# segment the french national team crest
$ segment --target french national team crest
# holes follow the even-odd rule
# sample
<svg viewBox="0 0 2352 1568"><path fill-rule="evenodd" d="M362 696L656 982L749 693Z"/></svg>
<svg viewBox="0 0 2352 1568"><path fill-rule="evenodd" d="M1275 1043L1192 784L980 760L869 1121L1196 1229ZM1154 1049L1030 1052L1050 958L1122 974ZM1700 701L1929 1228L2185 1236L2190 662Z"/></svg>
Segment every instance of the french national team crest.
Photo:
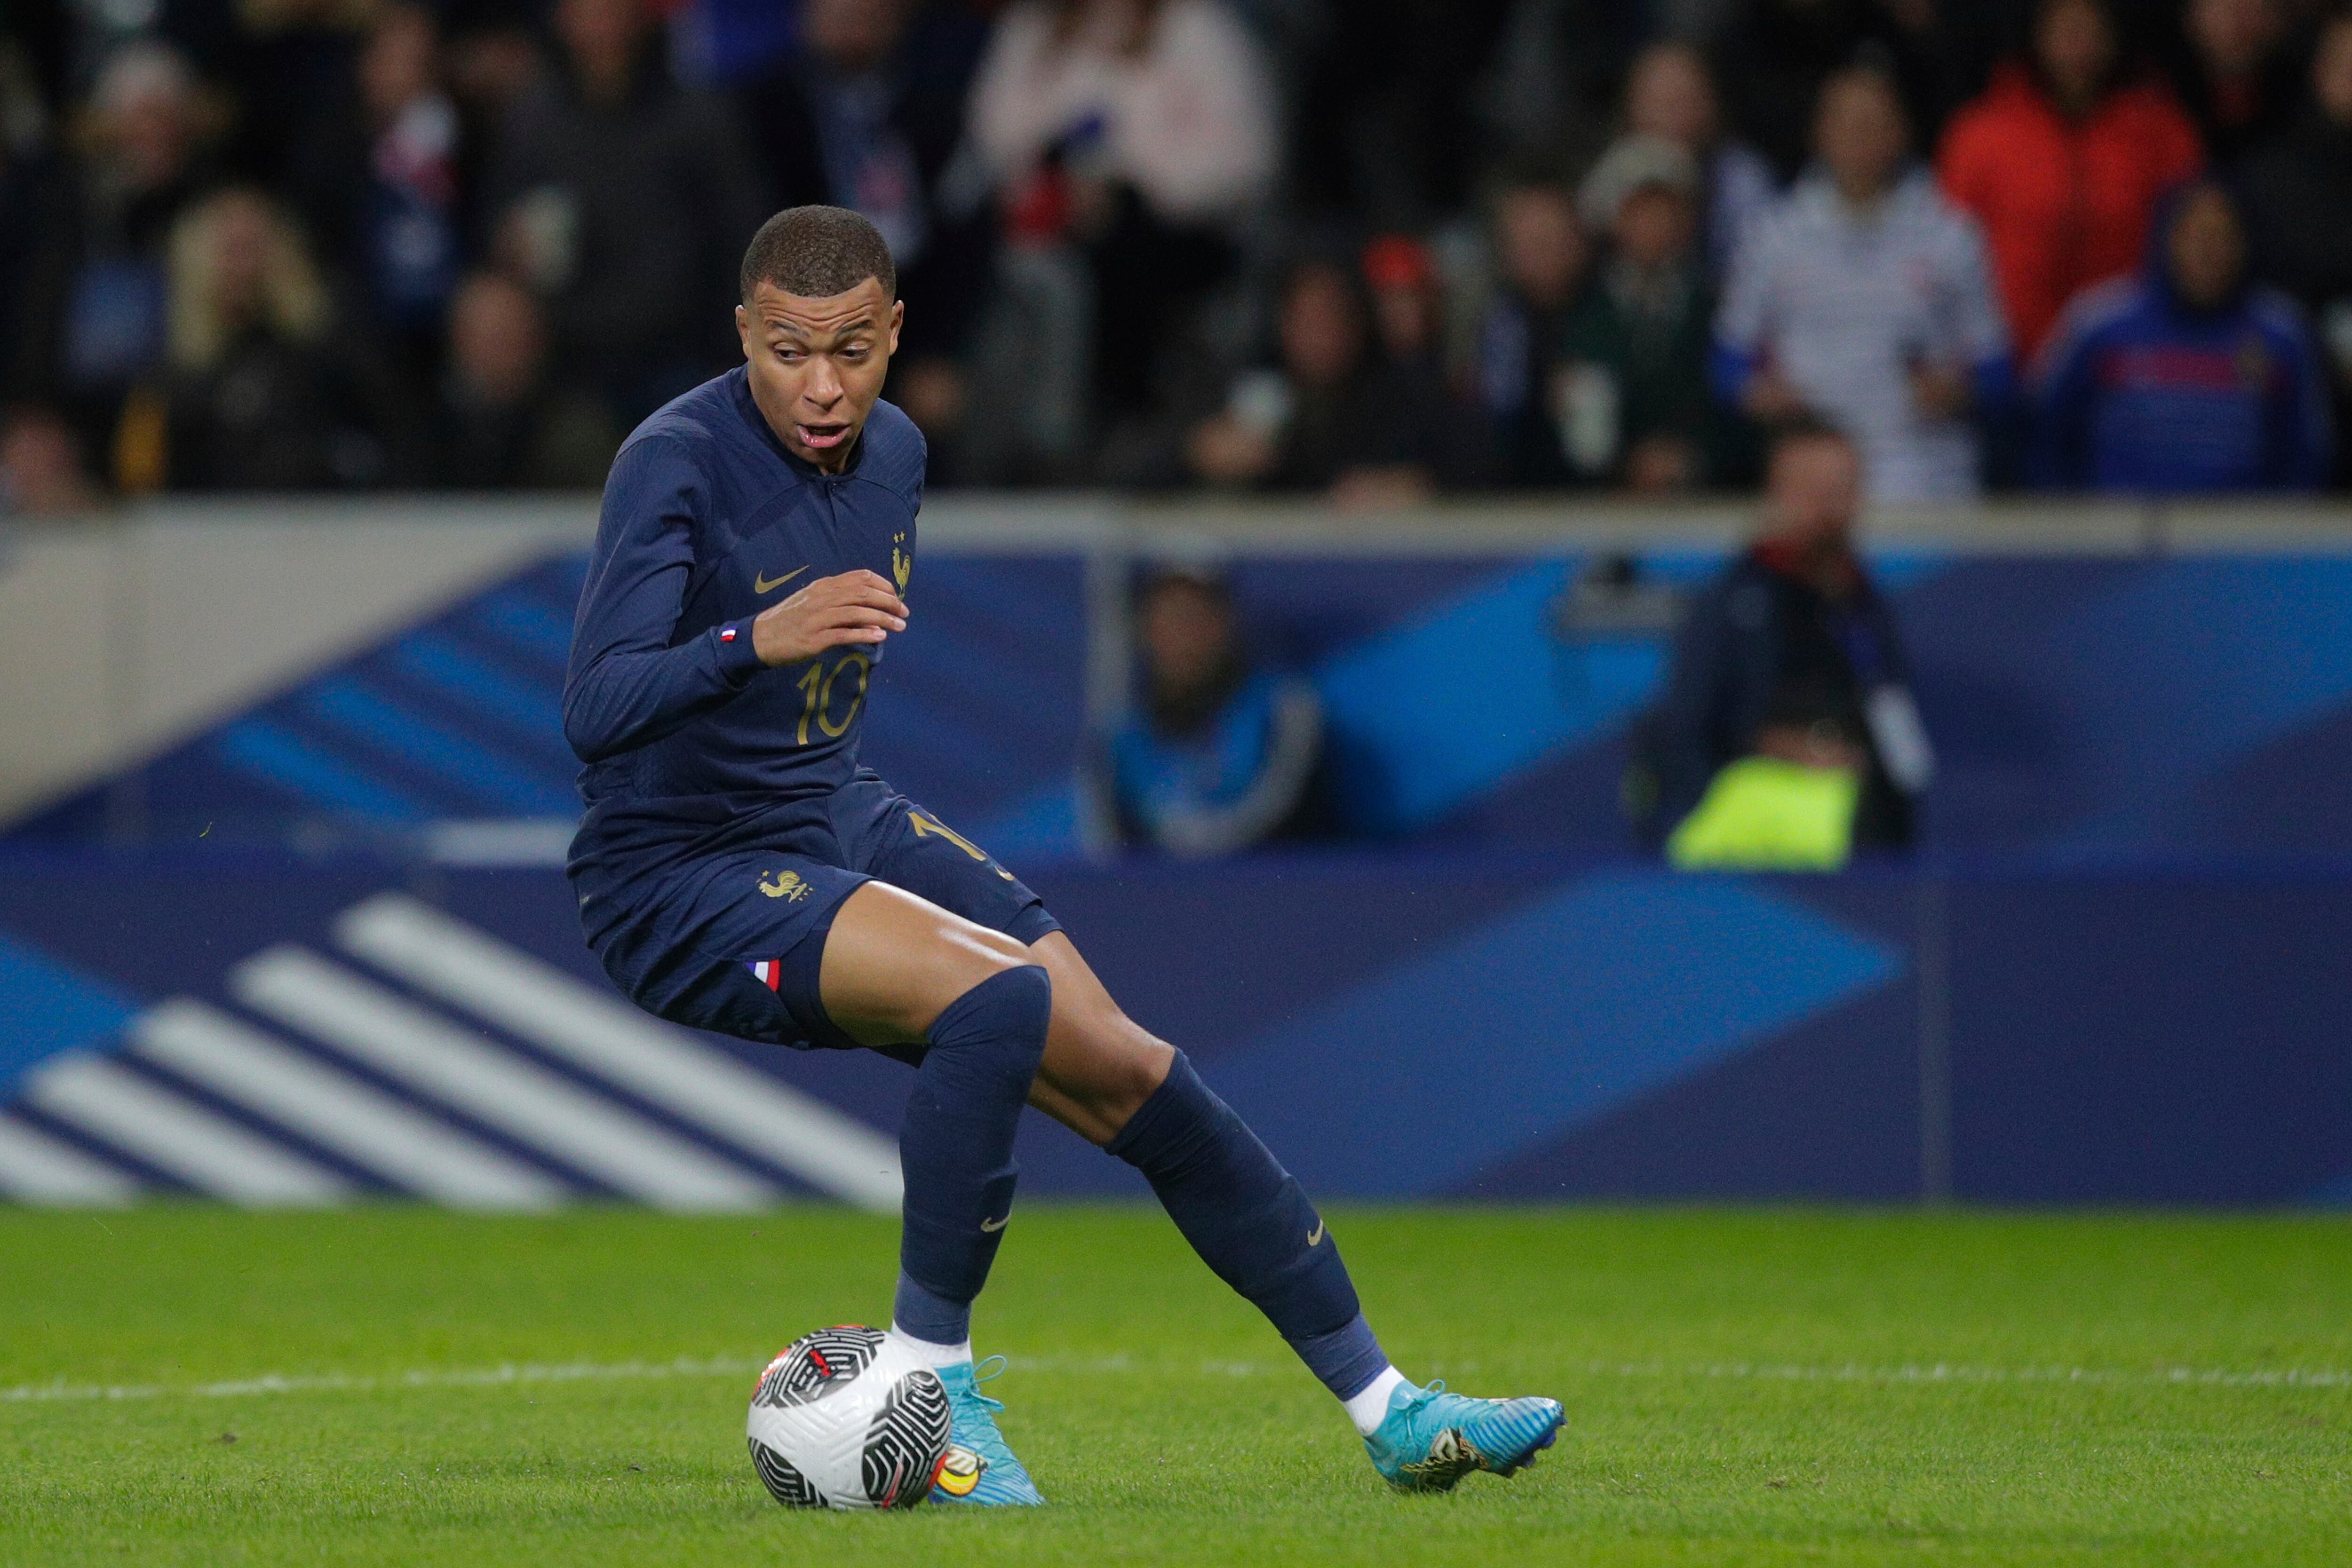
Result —
<svg viewBox="0 0 2352 1568"><path fill-rule="evenodd" d="M812 891L812 886L796 872L786 871L763 875L758 885L761 893L771 898L779 898L795 904L805 899Z"/></svg>

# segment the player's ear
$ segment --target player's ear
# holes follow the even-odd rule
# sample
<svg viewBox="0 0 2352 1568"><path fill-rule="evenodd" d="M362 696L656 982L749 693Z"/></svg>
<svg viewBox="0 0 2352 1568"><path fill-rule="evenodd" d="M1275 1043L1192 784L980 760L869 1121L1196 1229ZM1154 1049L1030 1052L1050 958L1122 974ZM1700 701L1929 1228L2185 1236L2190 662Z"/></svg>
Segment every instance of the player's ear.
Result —
<svg viewBox="0 0 2352 1568"><path fill-rule="evenodd" d="M893 301L889 319L887 353L894 356L898 350L905 313L904 300Z"/></svg>
<svg viewBox="0 0 2352 1568"><path fill-rule="evenodd" d="M734 322L744 356L747 361L753 357L753 347L751 340L751 320L749 310L740 302L733 309Z"/></svg>

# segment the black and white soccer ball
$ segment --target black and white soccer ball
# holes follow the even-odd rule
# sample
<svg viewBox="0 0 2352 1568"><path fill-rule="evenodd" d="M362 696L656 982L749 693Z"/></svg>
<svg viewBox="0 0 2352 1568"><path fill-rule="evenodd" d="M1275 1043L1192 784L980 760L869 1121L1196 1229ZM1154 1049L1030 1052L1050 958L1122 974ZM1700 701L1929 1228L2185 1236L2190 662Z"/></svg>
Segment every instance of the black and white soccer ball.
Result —
<svg viewBox="0 0 2352 1568"><path fill-rule="evenodd" d="M978 1469L965 1450L950 1448L950 1415L946 1389L934 1369L879 1331L858 1325L817 1330L795 1342L765 1368L751 1402L747 1431L751 1461L771 1494L784 1506L862 1510L912 1507L922 1502L943 1479L951 1490L970 1490L964 1471L975 1481Z"/></svg>

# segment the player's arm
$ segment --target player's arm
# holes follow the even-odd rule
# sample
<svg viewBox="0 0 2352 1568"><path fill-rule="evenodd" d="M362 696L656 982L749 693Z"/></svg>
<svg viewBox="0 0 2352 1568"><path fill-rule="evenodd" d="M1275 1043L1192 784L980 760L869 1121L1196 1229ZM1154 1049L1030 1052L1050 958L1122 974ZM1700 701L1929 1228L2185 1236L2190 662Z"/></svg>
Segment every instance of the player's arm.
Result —
<svg viewBox="0 0 2352 1568"><path fill-rule="evenodd" d="M577 616L563 706L566 738L583 761L594 762L652 744L737 696L768 666L798 662L843 643L876 643L904 625L904 606L881 577L867 571L821 580L748 623L721 624L672 645L693 563L691 532L702 497L700 468L684 448L667 440L634 443L617 458L606 486L599 533Z"/></svg>

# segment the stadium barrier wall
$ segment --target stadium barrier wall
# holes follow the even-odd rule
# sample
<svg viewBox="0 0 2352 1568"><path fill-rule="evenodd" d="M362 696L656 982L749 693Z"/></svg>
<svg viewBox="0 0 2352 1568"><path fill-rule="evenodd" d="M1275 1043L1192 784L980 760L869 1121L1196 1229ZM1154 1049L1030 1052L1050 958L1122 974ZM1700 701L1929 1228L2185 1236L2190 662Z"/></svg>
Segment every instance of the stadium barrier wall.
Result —
<svg viewBox="0 0 2352 1568"><path fill-rule="evenodd" d="M1865 870L1824 879L1679 877L1642 865L1424 851L1327 850L1207 865L1048 866L1034 880L1131 1013L1185 1049L1311 1187L1333 1198L1822 1200L2263 1205L2352 1202L2352 1054L2343 1048L2352 867L2274 873L1972 867ZM807 1193L889 1207L904 1070L865 1053L786 1053L669 1030L620 1005L581 946L560 873L334 864L56 862L0 869L0 1014L14 1019L0 1051L0 1191L24 1200L91 1203L186 1190L249 1204L317 1204L398 1196L499 1208L615 1198L686 1209L739 1209ZM1033 1114L1020 1150L1029 1196L1144 1196L1129 1169Z"/></svg>
<svg viewBox="0 0 2352 1568"><path fill-rule="evenodd" d="M2352 1201L2352 1064L2342 1046L2342 922L2352 857L2352 530L2335 511L2107 508L1881 519L1873 548L1910 632L1945 768L1921 860L1823 879L1680 879L1627 856L1613 801L1622 727L1657 678L1663 626L1579 598L1593 562L1622 554L1669 595L1712 572L1745 524L1737 509L1484 508L1366 521L1308 509L1140 508L1082 498L933 504L915 588L921 626L877 680L871 757L1037 884L1140 1019L1186 1046L1318 1190L1357 1197L1715 1197L2224 1203ZM724 1209L812 1192L887 1207L898 1079L866 1059L765 1055L658 1027L619 1008L579 945L560 873L571 768L552 717L588 507L582 504L171 510L91 532L24 537L0 585L0 637L25 654L0 706L26 811L0 849L0 1195L87 1203L185 1189L247 1203L325 1203L387 1193L503 1207L598 1197ZM1361 842L1196 867L1087 858L1067 780L1078 737L1125 690L1125 589L1135 560L1171 552L1227 559L1268 653L1313 670L1339 722ZM1031 1192L1132 1191L1123 1169L1051 1128L1026 1135Z"/></svg>

